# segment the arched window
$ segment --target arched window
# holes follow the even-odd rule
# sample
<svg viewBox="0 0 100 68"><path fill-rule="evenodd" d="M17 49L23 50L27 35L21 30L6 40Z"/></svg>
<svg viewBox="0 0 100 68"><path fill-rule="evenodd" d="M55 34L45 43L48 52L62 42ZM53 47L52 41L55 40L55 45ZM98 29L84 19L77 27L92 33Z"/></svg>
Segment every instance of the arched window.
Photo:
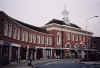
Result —
<svg viewBox="0 0 100 68"><path fill-rule="evenodd" d="M80 46L77 42L74 46L74 48L80 48Z"/></svg>
<svg viewBox="0 0 100 68"><path fill-rule="evenodd" d="M66 48L71 48L71 44L69 43L67 43L66 46Z"/></svg>

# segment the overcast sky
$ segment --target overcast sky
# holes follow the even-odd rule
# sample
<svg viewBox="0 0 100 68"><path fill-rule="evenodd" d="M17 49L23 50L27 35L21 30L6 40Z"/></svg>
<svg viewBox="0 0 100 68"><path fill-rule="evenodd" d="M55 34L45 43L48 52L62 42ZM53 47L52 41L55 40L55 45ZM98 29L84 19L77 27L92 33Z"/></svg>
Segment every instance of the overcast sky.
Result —
<svg viewBox="0 0 100 68"><path fill-rule="evenodd" d="M69 17L71 21L75 24L78 24L76 25L83 27L81 28L85 29L86 22L88 26L88 28L87 29L95 34L93 35L95 36L99 36L100 38L100 17L96 18L89 18L95 16L97 16L95 15L100 16L100 0L0 0L0 10L2 10L8 14L10 16L23 22L31 24L37 26L42 26L52 19L54 18L61 19L63 18L62 13L63 9L64 11L64 6L65 4L66 8L69 12Z"/></svg>

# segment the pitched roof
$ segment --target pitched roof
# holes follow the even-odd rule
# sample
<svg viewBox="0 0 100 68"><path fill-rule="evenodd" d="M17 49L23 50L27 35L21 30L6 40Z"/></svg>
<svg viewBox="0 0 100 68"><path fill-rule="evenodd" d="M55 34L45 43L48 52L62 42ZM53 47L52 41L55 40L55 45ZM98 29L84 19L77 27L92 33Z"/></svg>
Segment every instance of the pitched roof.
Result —
<svg viewBox="0 0 100 68"><path fill-rule="evenodd" d="M23 25L29 28L40 32L47 33L46 29L41 28L28 24L15 19L7 15L5 12L1 11L0 12L0 16L3 16L9 18L7 19L11 19L17 22L18 23Z"/></svg>
<svg viewBox="0 0 100 68"><path fill-rule="evenodd" d="M46 24L46 25L54 23L57 24L61 25L65 25L77 28L81 28L75 24L72 23L68 24L61 20L53 19Z"/></svg>
<svg viewBox="0 0 100 68"><path fill-rule="evenodd" d="M29 28L40 32L47 33L46 29L45 29L38 27L28 24L21 22L17 20L16 19L17 22Z"/></svg>

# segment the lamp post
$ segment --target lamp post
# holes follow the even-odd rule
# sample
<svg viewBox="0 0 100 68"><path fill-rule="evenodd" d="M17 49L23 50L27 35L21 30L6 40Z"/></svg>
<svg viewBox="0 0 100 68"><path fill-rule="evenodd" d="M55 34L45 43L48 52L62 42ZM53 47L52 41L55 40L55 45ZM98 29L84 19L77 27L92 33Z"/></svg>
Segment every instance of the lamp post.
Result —
<svg viewBox="0 0 100 68"><path fill-rule="evenodd" d="M98 16L91 16L93 17L89 17L87 20L86 26L85 27L86 33L87 35L87 31L89 20L100 17ZM86 36L86 35L85 34L85 36ZM86 44L86 43L85 42L85 44Z"/></svg>
<svg viewBox="0 0 100 68"><path fill-rule="evenodd" d="M86 21L87 22L85 28L87 32L88 23L87 25L88 22L89 24L89 20L100 17L98 16L91 16L93 17L89 17Z"/></svg>
<svg viewBox="0 0 100 68"><path fill-rule="evenodd" d="M85 33L85 37L86 39L87 30L88 24L87 23L89 23L89 20L100 17L98 16L91 16L93 17L89 17L87 20L86 26L85 27L86 31ZM86 43L89 43L85 40L85 44L87 47L89 49L89 45ZM87 58L86 56L87 60L89 58L88 54L90 53L87 51ZM87 46L87 45L88 45L88 46Z"/></svg>

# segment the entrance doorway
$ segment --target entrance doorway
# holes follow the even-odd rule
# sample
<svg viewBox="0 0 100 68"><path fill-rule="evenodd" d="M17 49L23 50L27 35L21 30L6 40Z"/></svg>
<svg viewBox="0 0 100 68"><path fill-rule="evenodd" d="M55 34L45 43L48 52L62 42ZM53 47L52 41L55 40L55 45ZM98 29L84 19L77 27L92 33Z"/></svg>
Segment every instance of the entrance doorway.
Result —
<svg viewBox="0 0 100 68"><path fill-rule="evenodd" d="M43 49L42 48L38 48L37 51L37 59L43 58Z"/></svg>

